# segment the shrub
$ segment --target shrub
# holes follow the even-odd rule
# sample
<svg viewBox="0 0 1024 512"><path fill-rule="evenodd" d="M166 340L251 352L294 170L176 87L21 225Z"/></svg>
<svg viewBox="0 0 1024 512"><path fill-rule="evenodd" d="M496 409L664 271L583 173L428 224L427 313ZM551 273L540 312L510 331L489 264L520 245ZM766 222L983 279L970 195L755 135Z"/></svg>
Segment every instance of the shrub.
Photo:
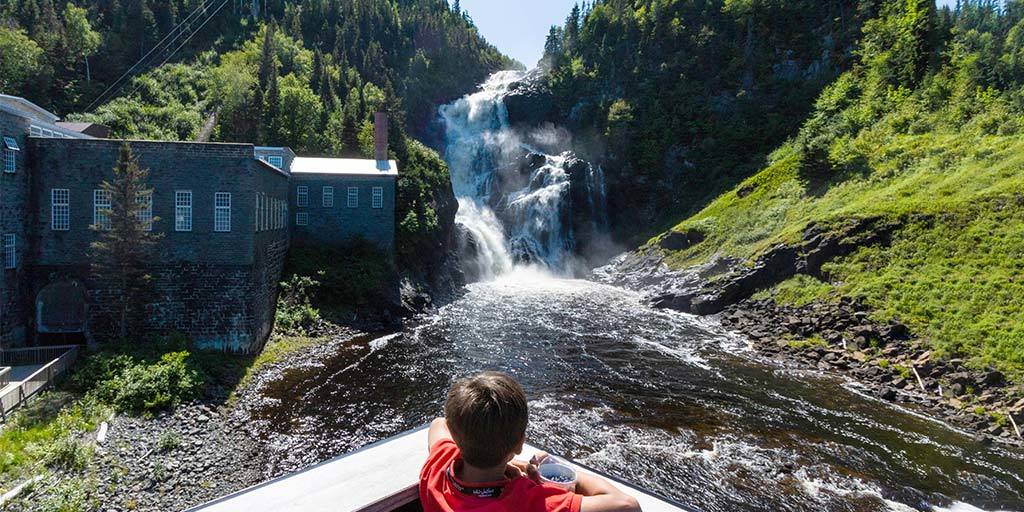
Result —
<svg viewBox="0 0 1024 512"><path fill-rule="evenodd" d="M32 509L41 512L77 512L98 509L100 505L95 493L97 485L95 480L89 479L65 479L46 490L41 500L33 504Z"/></svg>
<svg viewBox="0 0 1024 512"><path fill-rule="evenodd" d="M113 378L98 383L96 390L99 397L119 411L137 413L170 408L195 395L202 381L200 373L188 361L190 354L185 351L165 353L158 361L149 364L142 362L128 366Z"/></svg>
<svg viewBox="0 0 1024 512"><path fill-rule="evenodd" d="M180 447L182 443L181 436L176 432L168 430L160 434L157 440L157 449L161 452L167 452L172 451Z"/></svg>
<svg viewBox="0 0 1024 512"><path fill-rule="evenodd" d="M311 306L311 295L319 284L319 282L307 276L292 275L287 281L281 283L281 289L275 314L275 327L283 334L302 335L320 319L319 310Z"/></svg>
<svg viewBox="0 0 1024 512"><path fill-rule="evenodd" d="M77 433L69 432L54 441L37 447L38 451L38 459L51 468L69 470L83 470L92 459L94 455L94 448L89 444L79 439Z"/></svg>

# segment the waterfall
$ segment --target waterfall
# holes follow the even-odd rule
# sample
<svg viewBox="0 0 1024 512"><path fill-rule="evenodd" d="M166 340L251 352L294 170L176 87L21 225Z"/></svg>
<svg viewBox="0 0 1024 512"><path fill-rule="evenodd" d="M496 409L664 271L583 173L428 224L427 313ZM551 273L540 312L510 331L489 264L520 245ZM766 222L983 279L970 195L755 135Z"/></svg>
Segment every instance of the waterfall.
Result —
<svg viewBox="0 0 1024 512"><path fill-rule="evenodd" d="M472 266L477 279L491 279L509 271L516 264L541 265L560 274L572 273L575 263L577 218L584 214L594 229L604 230L608 224L604 204L604 180L599 167L578 159L568 148L571 142L567 131L548 126L527 129L511 125L505 100L521 82L531 79L527 72L503 71L494 74L475 92L442 107L439 112L445 124L446 145L445 157L450 169L452 186L460 204L456 222L472 239Z"/></svg>

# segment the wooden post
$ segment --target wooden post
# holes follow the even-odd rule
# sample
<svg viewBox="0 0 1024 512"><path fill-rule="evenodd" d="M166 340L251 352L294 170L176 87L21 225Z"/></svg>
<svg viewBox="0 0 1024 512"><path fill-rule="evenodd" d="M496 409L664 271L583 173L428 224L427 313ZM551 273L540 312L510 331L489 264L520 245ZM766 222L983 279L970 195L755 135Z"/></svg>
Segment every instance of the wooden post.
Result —
<svg viewBox="0 0 1024 512"><path fill-rule="evenodd" d="M1014 419L1013 414L1008 411L1007 414L1018 438L1021 438L1022 436L1021 430L1017 424Z"/></svg>
<svg viewBox="0 0 1024 512"><path fill-rule="evenodd" d="M923 392L927 392L926 388L919 374L916 369L912 364L911 368L914 374L919 385Z"/></svg>

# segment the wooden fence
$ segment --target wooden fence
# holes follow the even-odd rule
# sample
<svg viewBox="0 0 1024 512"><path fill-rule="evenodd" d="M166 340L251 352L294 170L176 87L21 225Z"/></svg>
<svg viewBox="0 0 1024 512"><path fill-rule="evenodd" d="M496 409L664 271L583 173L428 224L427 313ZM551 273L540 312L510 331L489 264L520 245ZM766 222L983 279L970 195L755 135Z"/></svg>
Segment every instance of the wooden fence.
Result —
<svg viewBox="0 0 1024 512"><path fill-rule="evenodd" d="M24 380L17 386L7 390L0 397L0 419L5 419L13 410L22 405L30 398L53 384L54 380L71 366L78 357L79 346L75 345L68 346L38 347L0 351L0 365L9 366L44 365Z"/></svg>

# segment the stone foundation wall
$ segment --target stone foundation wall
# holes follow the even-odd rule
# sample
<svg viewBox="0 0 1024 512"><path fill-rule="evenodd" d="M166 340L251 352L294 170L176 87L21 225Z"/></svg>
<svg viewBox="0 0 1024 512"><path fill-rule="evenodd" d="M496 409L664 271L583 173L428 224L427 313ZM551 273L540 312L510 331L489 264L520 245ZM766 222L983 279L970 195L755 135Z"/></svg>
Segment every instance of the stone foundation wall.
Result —
<svg viewBox="0 0 1024 512"><path fill-rule="evenodd" d="M26 231L30 197L30 178L27 146L29 123L27 119L0 110L0 137L13 137L21 149L15 156L16 168L14 173L3 172L4 156L0 142L0 234L15 234L16 240L17 267L13 269L4 268L2 254L2 243L0 243L0 348L23 345L26 340L26 306L22 291L29 285L26 254L29 242Z"/></svg>
<svg viewBox="0 0 1024 512"><path fill-rule="evenodd" d="M251 354L261 349L272 325L276 287L264 285L272 276L275 284L281 268L268 266L268 271L261 271L253 266L180 263L150 267L149 272L151 279L138 300L142 305L133 309L132 320L142 327L141 336L163 336L179 333L191 339L198 348ZM54 282L76 280L86 285L88 293L86 337L91 340L106 340L118 336L119 301L116 289L94 279L88 267L55 266L41 267L35 269L35 296L47 285Z"/></svg>

